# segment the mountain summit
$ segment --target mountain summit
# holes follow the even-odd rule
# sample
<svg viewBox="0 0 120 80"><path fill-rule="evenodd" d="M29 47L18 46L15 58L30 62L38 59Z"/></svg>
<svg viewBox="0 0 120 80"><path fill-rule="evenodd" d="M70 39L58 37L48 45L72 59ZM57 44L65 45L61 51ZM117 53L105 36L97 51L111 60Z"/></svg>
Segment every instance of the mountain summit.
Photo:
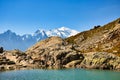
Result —
<svg viewBox="0 0 120 80"><path fill-rule="evenodd" d="M34 34L33 35L29 34L25 34L21 36L19 35L15 35L17 34L11 31L12 30L8 30L5 32L0 34L0 46L1 46L8 50L17 49L23 50L23 51L27 49L28 47L33 45L34 44L39 41L47 38L53 36L58 36L62 38L66 38L76 34L78 33L78 31L70 29L65 27L63 27L59 28L50 30L46 30L40 29L36 30Z"/></svg>
<svg viewBox="0 0 120 80"><path fill-rule="evenodd" d="M65 38L75 35L77 32L78 34L78 31L70 29L65 27L62 27L60 28L47 31L46 30L46 34L50 37L51 36L58 36L64 38Z"/></svg>

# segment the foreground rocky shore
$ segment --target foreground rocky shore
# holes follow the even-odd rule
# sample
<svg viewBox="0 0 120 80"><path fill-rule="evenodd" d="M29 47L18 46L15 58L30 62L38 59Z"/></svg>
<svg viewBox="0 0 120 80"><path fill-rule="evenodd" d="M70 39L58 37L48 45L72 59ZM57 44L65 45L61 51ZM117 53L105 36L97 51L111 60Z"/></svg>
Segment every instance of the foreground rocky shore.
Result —
<svg viewBox="0 0 120 80"><path fill-rule="evenodd" d="M6 51L0 54L0 71L11 70L28 69L40 68L43 69L53 69L70 68L80 68L97 69L103 69L112 70L116 70L120 71L120 57L115 55L111 53L103 52L96 52L82 53L78 51L74 48L78 47L75 45L69 44L62 39L58 37L53 37L49 38L40 42L39 42L30 48L25 52L22 52L18 50Z"/></svg>

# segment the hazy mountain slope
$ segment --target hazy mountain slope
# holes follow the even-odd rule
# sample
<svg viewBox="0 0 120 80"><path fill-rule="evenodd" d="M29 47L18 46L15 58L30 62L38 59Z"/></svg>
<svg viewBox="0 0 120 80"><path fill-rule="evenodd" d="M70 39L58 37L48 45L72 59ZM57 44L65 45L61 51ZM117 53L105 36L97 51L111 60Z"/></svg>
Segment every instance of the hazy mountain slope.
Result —
<svg viewBox="0 0 120 80"><path fill-rule="evenodd" d="M66 39L66 41L70 43L75 44L77 45L76 49L79 51L84 52L101 51L110 52L117 54L119 54L120 52L120 46L119 48L120 44L120 18L103 26L99 27L94 27L93 29L86 31L80 33L74 36L72 36Z"/></svg>
<svg viewBox="0 0 120 80"><path fill-rule="evenodd" d="M19 46L20 49L24 49L22 48L23 46L23 42L21 36L17 35L15 34L17 33L12 32L9 30L1 34L0 35L0 46L4 47L6 49L13 49L13 47L16 48L14 47L18 48ZM25 48L25 45L24 46Z"/></svg>

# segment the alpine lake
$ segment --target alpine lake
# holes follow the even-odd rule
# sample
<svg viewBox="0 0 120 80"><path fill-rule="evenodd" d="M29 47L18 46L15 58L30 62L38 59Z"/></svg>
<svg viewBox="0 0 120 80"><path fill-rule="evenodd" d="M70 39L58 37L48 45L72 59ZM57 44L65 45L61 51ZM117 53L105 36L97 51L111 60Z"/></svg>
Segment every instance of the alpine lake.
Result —
<svg viewBox="0 0 120 80"><path fill-rule="evenodd" d="M37 69L34 69L30 70L20 70L8 71L0 72L0 80L120 80L120 72L116 71L104 70L95 70L79 69L67 69L53 70Z"/></svg>

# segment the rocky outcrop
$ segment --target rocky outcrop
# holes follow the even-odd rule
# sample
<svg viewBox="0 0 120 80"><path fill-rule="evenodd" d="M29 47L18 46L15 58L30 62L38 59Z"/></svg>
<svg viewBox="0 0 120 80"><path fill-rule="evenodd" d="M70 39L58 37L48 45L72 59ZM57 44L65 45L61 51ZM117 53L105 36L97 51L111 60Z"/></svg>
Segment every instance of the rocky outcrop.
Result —
<svg viewBox="0 0 120 80"><path fill-rule="evenodd" d="M47 39L38 43L32 47L27 50L26 54L30 55L33 61L33 64L36 64L36 66L44 68L64 68L66 64L72 61L77 60L83 60L84 58L82 54L73 49L73 45L70 45L64 41L64 40L59 37L51 37Z"/></svg>
<svg viewBox="0 0 120 80"><path fill-rule="evenodd" d="M13 61L11 61L4 56L6 55L1 55L0 53L0 71L3 70L1 71L5 70L9 70L13 69L12 65L15 65L15 62Z"/></svg>
<svg viewBox="0 0 120 80"><path fill-rule="evenodd" d="M0 71L3 70L14 70L18 69L29 68L30 66L28 63L28 61L30 57L25 54L24 52L17 50L14 50L10 51L4 51L4 52L0 54Z"/></svg>
<svg viewBox="0 0 120 80"><path fill-rule="evenodd" d="M89 53L85 53L84 55L85 57L83 61L81 62L80 67L84 68L95 69L101 69L116 70L120 70L120 57L117 56L113 54L105 52L91 52Z"/></svg>

